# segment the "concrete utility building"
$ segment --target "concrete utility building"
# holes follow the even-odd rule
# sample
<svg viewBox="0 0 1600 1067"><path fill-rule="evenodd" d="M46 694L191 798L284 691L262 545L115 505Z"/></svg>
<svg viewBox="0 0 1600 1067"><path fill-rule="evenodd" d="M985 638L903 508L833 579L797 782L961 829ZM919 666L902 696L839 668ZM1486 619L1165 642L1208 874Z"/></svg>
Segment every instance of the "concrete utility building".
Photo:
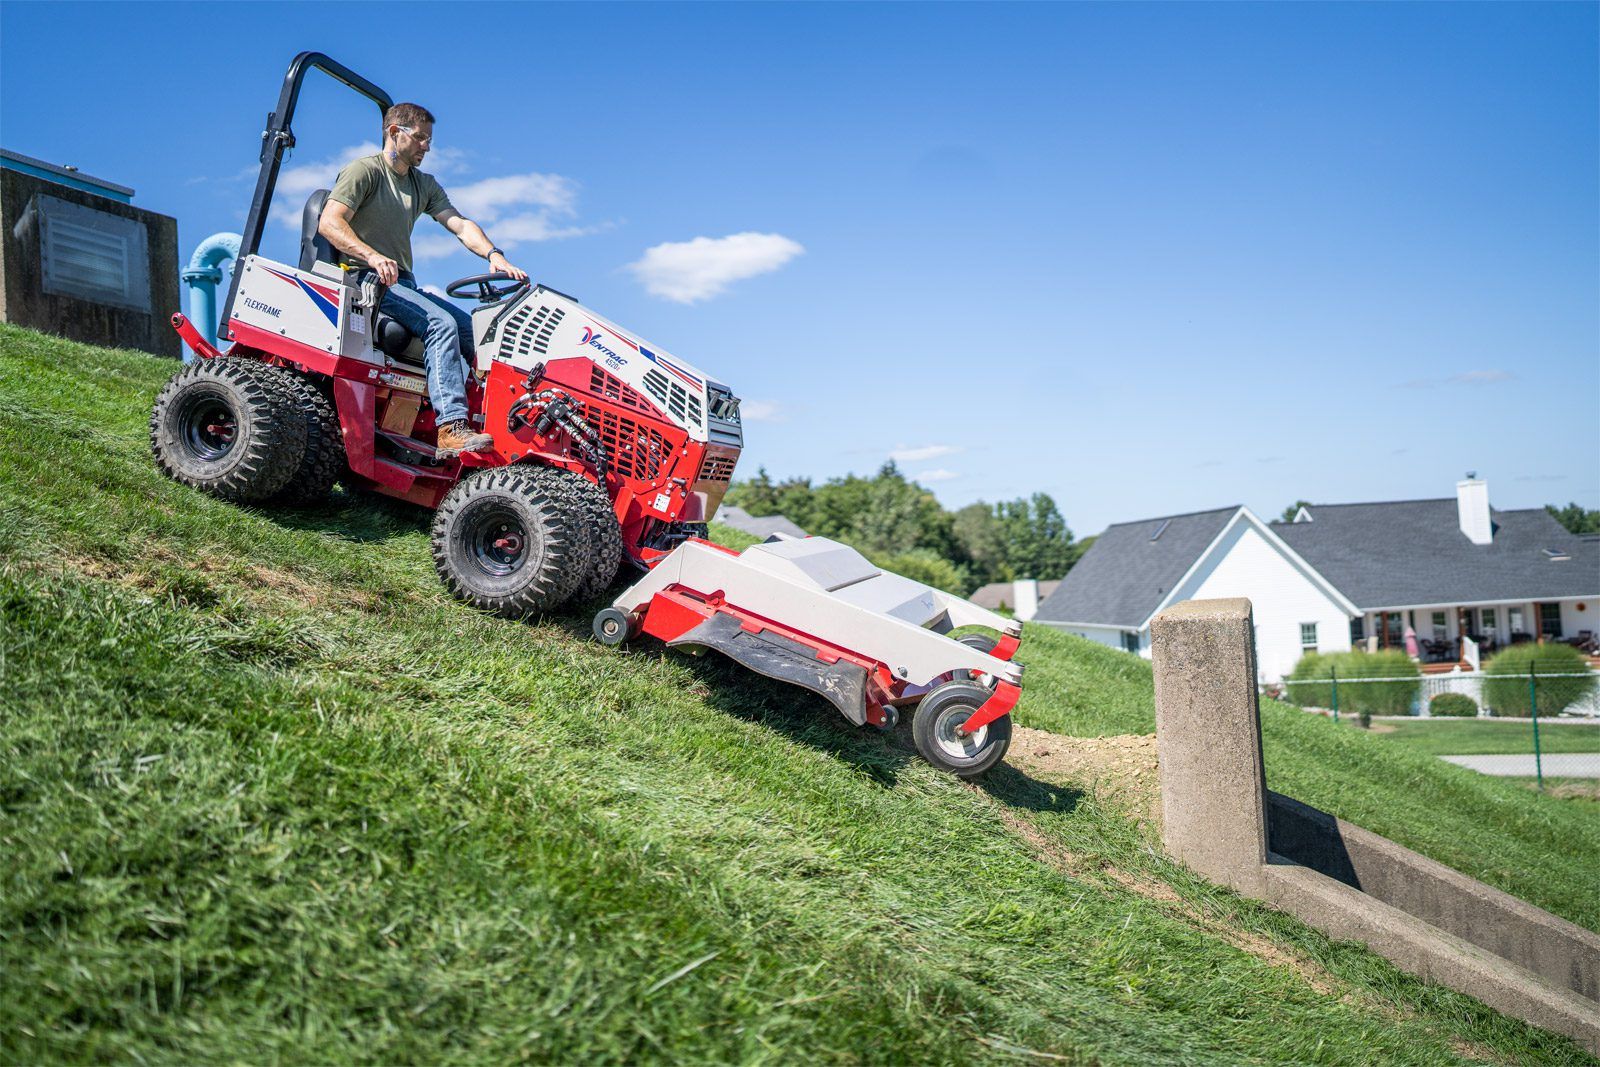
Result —
<svg viewBox="0 0 1600 1067"><path fill-rule="evenodd" d="M181 354L180 340L170 325L170 316L180 309L176 219L131 205L133 189L0 148L0 320L92 344L132 348L175 358Z"/></svg>
<svg viewBox="0 0 1600 1067"><path fill-rule="evenodd" d="M1406 629L1412 630L1421 658L1454 662L1470 648L1488 655L1497 647L1528 640L1561 640L1600 632L1600 537L1572 535L1542 508L1501 511L1490 508L1486 482L1469 476L1452 498L1363 504L1309 505L1289 523L1265 523L1243 506L1113 525L1104 532L1038 611L1032 620L1149 657L1150 620L1166 607L1188 599L1247 597L1253 602L1260 680L1273 682L1287 674L1303 653L1348 651L1353 647L1406 648Z"/></svg>

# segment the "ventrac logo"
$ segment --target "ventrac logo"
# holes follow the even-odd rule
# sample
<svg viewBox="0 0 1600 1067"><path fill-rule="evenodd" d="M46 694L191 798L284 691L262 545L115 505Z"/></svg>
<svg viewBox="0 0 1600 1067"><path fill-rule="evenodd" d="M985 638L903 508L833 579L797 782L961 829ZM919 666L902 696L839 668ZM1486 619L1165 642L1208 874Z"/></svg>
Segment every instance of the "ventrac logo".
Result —
<svg viewBox="0 0 1600 1067"><path fill-rule="evenodd" d="M607 364L614 368L622 366L626 361L615 351L601 342L601 338L605 336L601 331L588 327L583 327L583 336L580 342L580 346L594 347L605 355Z"/></svg>

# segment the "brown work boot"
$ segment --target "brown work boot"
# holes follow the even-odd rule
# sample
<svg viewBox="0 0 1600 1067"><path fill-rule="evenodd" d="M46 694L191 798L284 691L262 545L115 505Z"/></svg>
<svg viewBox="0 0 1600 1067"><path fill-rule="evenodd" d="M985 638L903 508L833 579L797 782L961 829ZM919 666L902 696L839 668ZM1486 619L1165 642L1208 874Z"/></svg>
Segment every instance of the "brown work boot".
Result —
<svg viewBox="0 0 1600 1067"><path fill-rule="evenodd" d="M464 452L480 452L489 448L494 440L489 434L473 432L467 420L458 420L440 426L437 434L436 457L442 459L452 458Z"/></svg>

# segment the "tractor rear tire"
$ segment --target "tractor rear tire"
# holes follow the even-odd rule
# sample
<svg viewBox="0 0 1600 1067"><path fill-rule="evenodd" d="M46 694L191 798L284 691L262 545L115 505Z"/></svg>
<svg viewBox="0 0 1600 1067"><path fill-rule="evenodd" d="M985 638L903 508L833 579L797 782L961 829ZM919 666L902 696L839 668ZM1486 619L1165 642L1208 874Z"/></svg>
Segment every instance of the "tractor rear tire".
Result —
<svg viewBox="0 0 1600 1067"><path fill-rule="evenodd" d="M586 603L610 588L614 581L621 561L623 552L621 530L611 501L604 488L580 475L571 475L571 480L575 483L586 520L589 540L593 550L592 567L579 583L573 595L574 602Z"/></svg>
<svg viewBox="0 0 1600 1067"><path fill-rule="evenodd" d="M340 422L335 406L313 382L304 376L282 368L264 367L265 371L280 379L284 387L294 398L306 421L307 435L306 446L300 463L286 486L271 501L292 506L312 506L326 502L336 481L344 474L347 464Z"/></svg>
<svg viewBox="0 0 1600 1067"><path fill-rule="evenodd" d="M485 470L463 479L448 493L438 509L432 526L431 547L437 570L450 592L468 603L506 617L520 618L553 612L567 600L591 563L582 511L569 485L550 468L518 466Z"/></svg>
<svg viewBox="0 0 1600 1067"><path fill-rule="evenodd" d="M957 734L956 729L975 713L991 695L988 689L967 681L957 680L941 684L928 693L917 706L912 725L913 739L918 753L935 768L966 779L981 775L1002 760L1010 744L1012 728L1010 715L1003 716L966 738Z"/></svg>
<svg viewBox="0 0 1600 1067"><path fill-rule="evenodd" d="M175 374L158 394L150 420L150 446L159 465L174 480L225 500L242 503L263 501L282 490L303 459L307 438L305 416L292 394L265 365L241 359L196 360Z"/></svg>

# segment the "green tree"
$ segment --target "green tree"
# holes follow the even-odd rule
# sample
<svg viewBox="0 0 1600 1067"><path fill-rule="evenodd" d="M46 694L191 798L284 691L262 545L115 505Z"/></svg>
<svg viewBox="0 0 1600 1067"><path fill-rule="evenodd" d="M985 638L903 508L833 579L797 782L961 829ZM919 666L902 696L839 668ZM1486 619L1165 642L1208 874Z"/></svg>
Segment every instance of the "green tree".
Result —
<svg viewBox="0 0 1600 1067"><path fill-rule="evenodd" d="M966 506L955 512L952 521L952 532L976 584L981 585L991 582L1009 580L1013 577L1008 562L1006 536L992 505L981 501Z"/></svg>
<svg viewBox="0 0 1600 1067"><path fill-rule="evenodd" d="M1280 518L1279 522L1291 523L1301 508L1311 506L1310 501L1298 500L1295 503L1285 508Z"/></svg>
<svg viewBox="0 0 1600 1067"><path fill-rule="evenodd" d="M1558 508L1554 505L1546 505L1546 510L1573 535L1600 534L1600 510L1583 509L1577 502L1572 502L1563 508Z"/></svg>
<svg viewBox="0 0 1600 1067"><path fill-rule="evenodd" d="M1073 534L1052 498L1047 493L1036 493L1030 498L996 504L996 515L1006 537L1008 564L1013 575L1019 578L1054 579L1065 575L1075 561Z"/></svg>

